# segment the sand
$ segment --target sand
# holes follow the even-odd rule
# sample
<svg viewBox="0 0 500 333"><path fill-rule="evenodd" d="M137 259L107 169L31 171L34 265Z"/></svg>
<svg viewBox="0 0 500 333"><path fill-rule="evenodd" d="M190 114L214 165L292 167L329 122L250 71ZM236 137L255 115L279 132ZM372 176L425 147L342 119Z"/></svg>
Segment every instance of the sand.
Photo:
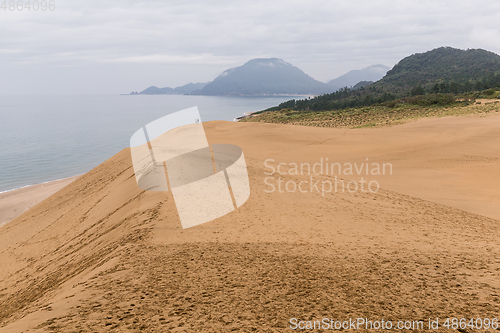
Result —
<svg viewBox="0 0 500 333"><path fill-rule="evenodd" d="M500 102L500 99L476 99L474 105L483 105L487 104L496 103Z"/></svg>
<svg viewBox="0 0 500 333"><path fill-rule="evenodd" d="M9 222L29 209L38 203L41 202L79 177L77 176L54 181L30 186L6 192L0 193L0 227L6 223Z"/></svg>
<svg viewBox="0 0 500 333"><path fill-rule="evenodd" d="M360 317L372 320L415 321L441 318L498 318L500 311L500 195L499 190L500 116L456 117L422 120L394 127L347 130L254 123L210 122L204 124L210 143L232 143L242 147L246 158L251 188L250 199L237 210L214 221L189 229L182 230L171 193L144 192L136 186L128 148L124 150L18 217L0 229L0 332L220 332L239 331L274 332L291 331L290 318L306 321L327 318L343 321ZM333 162L355 162L393 163L393 175L369 177L379 182L380 190L374 193L267 192L265 159L273 159L275 163L315 163L326 157ZM309 180L310 175L291 175L287 173L282 178L296 183ZM329 180L326 175L313 175L320 181ZM441 327L438 331L455 331Z"/></svg>

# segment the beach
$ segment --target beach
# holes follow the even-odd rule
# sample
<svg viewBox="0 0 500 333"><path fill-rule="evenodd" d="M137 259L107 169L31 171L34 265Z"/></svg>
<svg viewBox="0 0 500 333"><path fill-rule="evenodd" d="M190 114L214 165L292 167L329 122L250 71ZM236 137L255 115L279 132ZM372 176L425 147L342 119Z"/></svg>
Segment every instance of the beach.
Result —
<svg viewBox="0 0 500 333"><path fill-rule="evenodd" d="M35 205L41 202L78 178L78 176L67 178L34 185L0 193L0 227L9 222Z"/></svg>
<svg viewBox="0 0 500 333"><path fill-rule="evenodd" d="M464 318L496 318L500 310L500 205L498 158L500 151L500 115L422 119L397 126L356 129L319 128L289 125L216 121L203 123L210 144L227 143L238 145L244 152L251 191L248 201L231 213L196 227L182 229L172 193L142 191L136 184L129 148L123 150L0 228L0 332L38 331L43 332L91 331L218 332L242 331L273 332L290 331L295 323L319 320L346 321L364 318L374 321L421 322L427 327L429 319ZM451 331L440 325L438 332ZM371 331L362 326L358 331Z"/></svg>

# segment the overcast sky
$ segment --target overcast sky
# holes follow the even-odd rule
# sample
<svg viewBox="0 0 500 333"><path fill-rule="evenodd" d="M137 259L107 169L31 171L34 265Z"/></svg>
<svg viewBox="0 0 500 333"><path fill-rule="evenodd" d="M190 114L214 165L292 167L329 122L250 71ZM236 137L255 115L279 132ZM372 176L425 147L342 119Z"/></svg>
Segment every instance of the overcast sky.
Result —
<svg viewBox="0 0 500 333"><path fill-rule="evenodd" d="M399 1L394 0L322 1L250 1L224 0L200 1L54 0L55 10L37 11L0 9L0 94L51 93L117 94L144 89L150 85L175 87L191 82L204 82L212 80L225 69L238 66L253 58L272 57L280 58L298 67L317 80L328 81L349 71L380 63L391 67L405 56L430 50L440 46L450 46L460 48L481 48L500 53L500 1L492 0L458 1L421 0Z"/></svg>

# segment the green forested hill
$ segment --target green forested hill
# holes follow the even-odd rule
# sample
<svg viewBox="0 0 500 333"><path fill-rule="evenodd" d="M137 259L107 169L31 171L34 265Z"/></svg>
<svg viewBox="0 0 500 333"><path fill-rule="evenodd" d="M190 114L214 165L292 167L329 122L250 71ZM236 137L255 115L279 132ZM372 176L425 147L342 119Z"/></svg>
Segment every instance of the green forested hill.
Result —
<svg viewBox="0 0 500 333"><path fill-rule="evenodd" d="M483 80L494 74L500 73L500 56L492 52L480 49L474 49L462 50L449 47L442 47L423 53L411 55L403 59L390 70L384 77L373 85L377 87L384 87L391 91L402 92L406 92L418 86L430 91L434 88L436 84L454 84L459 92L473 90L477 80ZM484 88L478 86L478 90Z"/></svg>
<svg viewBox="0 0 500 333"><path fill-rule="evenodd" d="M358 89L342 89L333 93L321 95L311 99L301 100L292 100L282 103L275 109L287 109L316 111L323 110L333 110L391 102L410 96L421 96L418 100L419 105L444 104L453 102L458 94L500 87L500 56L492 52L479 49L460 50L449 47L442 47L424 53L411 55L403 59L390 70L381 80Z"/></svg>

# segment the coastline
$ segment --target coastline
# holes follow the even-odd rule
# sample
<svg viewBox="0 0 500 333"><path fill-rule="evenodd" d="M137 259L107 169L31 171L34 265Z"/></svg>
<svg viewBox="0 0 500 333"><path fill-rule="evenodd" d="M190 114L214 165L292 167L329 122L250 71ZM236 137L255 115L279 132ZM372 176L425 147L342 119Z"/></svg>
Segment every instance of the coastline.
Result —
<svg viewBox="0 0 500 333"><path fill-rule="evenodd" d="M33 185L26 186L16 189L8 190L0 193L0 228L20 215L38 203L44 200L81 176L79 175L71 177L65 178Z"/></svg>
<svg viewBox="0 0 500 333"><path fill-rule="evenodd" d="M28 188L39 185L44 185L56 182L61 181L72 178L80 176L84 174L80 174L78 175L55 179L38 183L31 184L18 187L10 189L0 191L0 197L7 193L23 189Z"/></svg>
<svg viewBox="0 0 500 333"><path fill-rule="evenodd" d="M239 120L247 118L258 112L262 112L260 111L252 111L250 112L246 112L241 116L234 118L234 121L239 121Z"/></svg>

